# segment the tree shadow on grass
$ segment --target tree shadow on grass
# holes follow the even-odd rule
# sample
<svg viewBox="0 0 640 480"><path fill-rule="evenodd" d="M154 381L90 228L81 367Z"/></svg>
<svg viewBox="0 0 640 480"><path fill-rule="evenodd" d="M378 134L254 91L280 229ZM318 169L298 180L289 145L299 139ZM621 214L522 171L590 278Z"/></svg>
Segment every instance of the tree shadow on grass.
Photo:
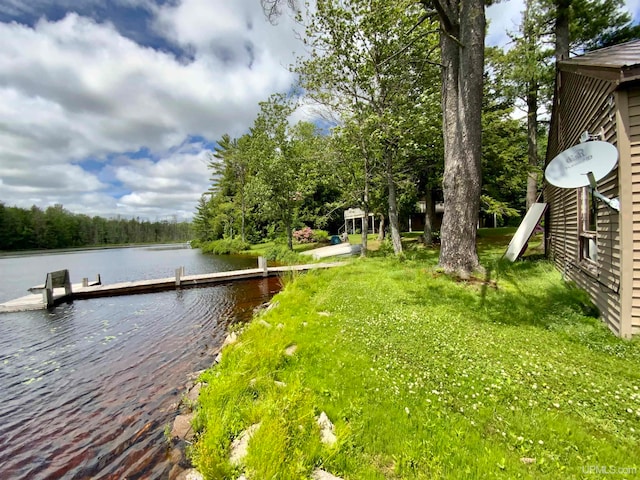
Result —
<svg viewBox="0 0 640 480"><path fill-rule="evenodd" d="M569 284L561 282L556 276L553 265L546 261L538 260L533 261L525 260L513 264L500 260L487 265L484 276L467 281L457 281L449 276L449 281L434 283L428 282L415 288L415 302L437 308L452 305L476 321L514 325L526 325L547 328L560 324L577 322L586 316L591 317L597 316L597 311L585 292Z"/></svg>

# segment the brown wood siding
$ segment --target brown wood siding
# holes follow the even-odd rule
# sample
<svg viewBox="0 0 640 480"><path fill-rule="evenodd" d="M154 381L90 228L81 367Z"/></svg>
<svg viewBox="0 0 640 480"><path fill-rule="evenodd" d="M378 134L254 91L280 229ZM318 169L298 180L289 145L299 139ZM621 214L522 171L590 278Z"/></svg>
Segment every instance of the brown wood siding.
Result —
<svg viewBox="0 0 640 480"><path fill-rule="evenodd" d="M631 169L631 179L633 195L632 202L633 230L633 276L632 304L631 309L632 316L631 321L631 334L640 334L640 88L636 87L627 92L628 109L629 141L629 149Z"/></svg>
<svg viewBox="0 0 640 480"><path fill-rule="evenodd" d="M548 252L558 268L566 277L588 292L592 300L601 313L601 317L610 329L619 335L621 318L620 301L620 268L621 262L619 214L598 202L597 227L598 262L590 269L579 258L578 189L560 189L547 185L544 194L545 201L549 203L549 224L547 230ZM561 99L554 106L547 157L548 161L560 152L578 143L580 135L587 129L593 135L604 131L604 140L615 145L617 141L616 128L616 108L614 96L615 85L608 81L588 77L574 73L561 72ZM618 172L617 167L606 177L598 182L598 190L608 198L619 197Z"/></svg>

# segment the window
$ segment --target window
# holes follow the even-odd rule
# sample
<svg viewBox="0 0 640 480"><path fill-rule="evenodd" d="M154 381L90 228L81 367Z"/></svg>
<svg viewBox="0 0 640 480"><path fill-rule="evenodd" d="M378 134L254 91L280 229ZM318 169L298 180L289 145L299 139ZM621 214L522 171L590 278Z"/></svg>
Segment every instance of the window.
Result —
<svg viewBox="0 0 640 480"><path fill-rule="evenodd" d="M589 266L594 266L598 259L597 244L597 205L590 187L583 187L578 190L579 237L579 249L580 261L584 261Z"/></svg>

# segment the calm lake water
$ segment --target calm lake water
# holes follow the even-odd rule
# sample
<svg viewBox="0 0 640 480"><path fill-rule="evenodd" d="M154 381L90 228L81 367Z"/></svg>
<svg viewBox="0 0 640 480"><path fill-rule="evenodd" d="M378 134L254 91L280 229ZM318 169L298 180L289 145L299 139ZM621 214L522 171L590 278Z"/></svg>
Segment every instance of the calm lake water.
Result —
<svg viewBox="0 0 640 480"><path fill-rule="evenodd" d="M167 478L170 467L163 429L175 417L175 403L180 400L188 374L211 365L215 348L221 344L228 324L250 318L253 308L271 297L279 288L279 280L271 278L209 287L140 295L84 300L62 305L52 310L0 315L0 477L10 479L108 479ZM256 259L244 257L219 257L202 255L199 250L150 247L103 250L6 258L0 258L0 302L28 294L27 288L44 282L46 272L68 268L74 283L101 273L103 283L173 276L176 267L185 266L187 274L203 273L256 267Z"/></svg>

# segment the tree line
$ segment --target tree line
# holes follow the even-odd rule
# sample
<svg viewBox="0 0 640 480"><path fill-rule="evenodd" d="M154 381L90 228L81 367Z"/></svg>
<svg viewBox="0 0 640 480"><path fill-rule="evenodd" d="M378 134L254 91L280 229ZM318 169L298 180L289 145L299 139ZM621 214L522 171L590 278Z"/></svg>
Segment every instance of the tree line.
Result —
<svg viewBox="0 0 640 480"><path fill-rule="evenodd" d="M158 243L188 241L191 237L191 224L183 222L150 222L137 219L107 219L97 216L91 217L86 215L74 214L64 209L62 205L51 206L44 210L34 206L29 209L9 207L0 201L0 251L11 251L37 249L49 249L128 244L133 243Z"/></svg>
<svg viewBox="0 0 640 480"><path fill-rule="evenodd" d="M313 9L302 11L294 0L261 0L269 18L276 19L286 5L298 15L307 52L293 67L299 78L299 92L273 96L261 104L261 110L249 132L238 139L223 135L211 160L212 186L200 201L194 225L200 240L236 237L255 241L281 231L291 248L292 230L306 225L320 229L341 220L342 208L356 206L365 211L362 242L366 253L368 213L375 214L388 227L394 252L402 255L400 216L411 212L419 198L426 202L424 240L432 241L436 201L444 199L445 211L441 229L440 265L447 271L466 275L477 267L476 230L481 211L501 218L521 215L538 198L556 63L576 52L617 43L640 35L640 27L633 25L620 0L526 0L520 30L511 33L509 48L485 49L485 3L481 0L403 0L391 3L382 0L316 1ZM323 115L329 128L322 131L315 125L302 122L292 126L289 119L301 94Z"/></svg>

